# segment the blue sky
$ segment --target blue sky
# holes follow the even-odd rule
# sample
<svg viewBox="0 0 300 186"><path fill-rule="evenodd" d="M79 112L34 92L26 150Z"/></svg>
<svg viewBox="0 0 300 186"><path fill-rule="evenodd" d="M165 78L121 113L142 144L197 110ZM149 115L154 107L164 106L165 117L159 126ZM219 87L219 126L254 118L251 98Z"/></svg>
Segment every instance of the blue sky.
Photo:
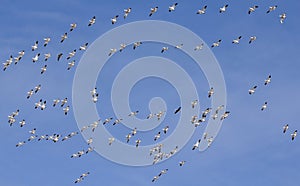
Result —
<svg viewBox="0 0 300 186"><path fill-rule="evenodd" d="M0 144L2 149L0 157L0 185L21 186L44 185L72 185L75 179L88 170L92 173L80 185L168 185L241 185L250 186L255 185L290 186L299 185L298 172L300 165L297 161L300 153L299 138L291 142L290 133L296 129L300 129L298 118L299 92L299 49L296 44L300 41L300 28L298 22L300 2L268 1L253 1L249 2L231 1L201 1L195 2L179 1L175 12L169 13L167 7L176 1L143 1L136 2L125 0L121 2L105 1L43 1L35 1L23 2L2 0L0 10L0 23L3 27L0 33L1 45L0 59L3 64L11 55L16 56L20 50L25 50L26 54L18 65L13 65L4 72L0 72L1 91L0 124ZM39 135L58 133L65 135L78 129L72 110L66 117L60 108L52 108L49 103L46 111L34 110L34 103L41 98L50 102L56 98L72 98L72 83L76 68L67 71L66 55L74 49L87 42L91 43L105 32L122 24L149 19L169 21L186 27L196 33L209 45L218 39L222 39L221 47L212 49L222 69L226 83L228 104L227 109L232 113L224 122L221 131L210 148L204 152L195 152L190 149L204 130L204 126L199 127L190 141L182 150L169 160L153 166L143 167L130 167L117 164L107 160L96 153L92 153L77 159L69 158L72 154L87 147L83 138L79 135L68 141L58 143L33 141L18 149L14 145L30 137L29 130L36 128ZM203 73L193 65L192 60L185 55L174 50L161 54L162 43L145 43L137 51L125 50L123 54L118 53L109 60L97 82L97 86L101 95L97 107L102 118L114 116L110 104L110 90L113 79L122 65L140 57L151 55L162 56L174 60L186 70L196 82L202 110L209 106L210 102L206 97L209 87ZM171 114L180 101L174 88L164 81L157 79L146 79L135 86L131 93L130 102L133 110L140 110L140 117L145 117L148 113L147 107L149 99L156 96L162 96L168 104L168 114L160 127L141 135L147 144L152 142L152 138L165 124L176 125L179 116ZM33 65L31 58L38 52L44 53L49 52L54 56L46 63L42 60ZM52 40L47 47L41 47L35 52L30 52L31 46L37 40L42 41L44 37L51 37ZM121 16L116 25L111 25L110 19L117 14L122 15L124 8L132 7L132 12L125 21ZM76 22L78 26L64 43L59 44L60 36L67 31L71 22ZM108 125L108 129L122 141L129 130L124 127L114 128ZM17 109L21 111L14 126L10 127L7 122L7 116ZM26 92L42 83L41 91L26 101ZM165 168L170 170L155 183L151 183L152 178ZM248 88L258 84L257 92L252 96L247 95ZM196 15L196 11L205 5L209 6L205 15ZM150 18L148 16L150 8L159 6L159 11ZM88 21L94 14L97 18L96 24L87 28ZM279 23L279 14L287 12L287 18L284 24ZM241 34L243 37L239 45L234 45L230 42ZM228 11L221 15L217 9L228 3ZM248 7L258 5L258 9L251 15L247 15ZM271 73L273 81L267 86L263 86L264 80ZM258 39L252 44L248 45L248 38L255 34ZM62 61L57 62L54 57L61 52L65 53ZM279 5L276 10L267 15L266 10L273 5ZM291 126L286 135L282 134L282 128L287 123ZM261 113L260 106L268 100L268 109ZM40 75L40 68L48 63L47 73ZM23 119L27 121L26 127L20 128L17 123ZM78 52L74 58L77 65L83 52ZM177 165L182 160L188 161L182 168Z"/></svg>

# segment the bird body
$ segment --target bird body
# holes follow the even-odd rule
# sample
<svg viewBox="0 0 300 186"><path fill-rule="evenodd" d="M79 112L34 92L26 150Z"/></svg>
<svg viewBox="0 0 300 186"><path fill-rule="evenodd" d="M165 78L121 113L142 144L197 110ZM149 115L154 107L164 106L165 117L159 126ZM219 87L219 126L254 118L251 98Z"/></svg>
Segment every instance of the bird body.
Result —
<svg viewBox="0 0 300 186"><path fill-rule="evenodd" d="M200 9L195 13L198 14L205 14L207 7L207 5L206 5L201 9Z"/></svg>
<svg viewBox="0 0 300 186"><path fill-rule="evenodd" d="M297 135L297 130L296 130L290 135L292 136L292 140L294 140Z"/></svg>
<svg viewBox="0 0 300 186"><path fill-rule="evenodd" d="M258 7L257 5L254 6L249 8L248 13L249 14L250 14L255 11Z"/></svg>
<svg viewBox="0 0 300 186"><path fill-rule="evenodd" d="M159 7L153 7L155 8L151 8L150 11L149 17L150 17L155 13L157 12L158 8Z"/></svg>
<svg viewBox="0 0 300 186"><path fill-rule="evenodd" d="M286 133L287 129L288 131L289 126L287 123L283 128L283 133Z"/></svg>
<svg viewBox="0 0 300 186"><path fill-rule="evenodd" d="M257 88L256 84L255 86L253 86L250 90L249 88L248 92L250 95L254 94Z"/></svg>
<svg viewBox="0 0 300 186"><path fill-rule="evenodd" d="M169 12L175 11L175 9L178 4L179 3L174 3L173 5L169 6Z"/></svg>
<svg viewBox="0 0 300 186"><path fill-rule="evenodd" d="M96 21L96 17L94 15L89 21L88 27L89 26L90 26L94 25Z"/></svg>
<svg viewBox="0 0 300 186"><path fill-rule="evenodd" d="M219 12L222 13L226 11L228 6L228 4L225 5L219 9Z"/></svg>

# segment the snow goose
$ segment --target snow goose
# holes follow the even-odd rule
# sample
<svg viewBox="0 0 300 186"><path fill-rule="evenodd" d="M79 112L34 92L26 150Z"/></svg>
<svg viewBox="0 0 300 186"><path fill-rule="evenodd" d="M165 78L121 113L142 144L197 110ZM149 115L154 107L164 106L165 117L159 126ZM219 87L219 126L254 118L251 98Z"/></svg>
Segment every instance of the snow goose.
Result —
<svg viewBox="0 0 300 186"><path fill-rule="evenodd" d="M280 21L281 24L285 22L284 21L286 18L286 13L283 13L279 15Z"/></svg>
<svg viewBox="0 0 300 186"><path fill-rule="evenodd" d="M249 88L248 92L250 95L254 94L257 88L256 84L255 86L253 86L250 90Z"/></svg>
<svg viewBox="0 0 300 186"><path fill-rule="evenodd" d="M264 85L265 85L269 84L271 81L271 76L270 74L266 80L265 78Z"/></svg>
<svg viewBox="0 0 300 186"><path fill-rule="evenodd" d="M33 63L37 62L39 59L40 53L36 54L32 59Z"/></svg>
<svg viewBox="0 0 300 186"><path fill-rule="evenodd" d="M63 107L64 114L67 115L70 109L69 105L68 107L67 105L64 109Z"/></svg>
<svg viewBox="0 0 300 186"><path fill-rule="evenodd" d="M69 34L65 33L61 36L61 40L60 41L61 43L65 41L65 39L69 38L68 37L68 35Z"/></svg>
<svg viewBox="0 0 300 186"><path fill-rule="evenodd" d="M73 60L73 61L68 63L68 67L67 70L70 70L73 66L74 68L75 62L75 60Z"/></svg>
<svg viewBox="0 0 300 186"><path fill-rule="evenodd" d="M137 111L134 111L128 114L129 117L134 116L135 116L139 113L138 109Z"/></svg>
<svg viewBox="0 0 300 186"><path fill-rule="evenodd" d="M225 5L219 9L219 12L222 13L226 11L228 6L230 5L227 4Z"/></svg>
<svg viewBox="0 0 300 186"><path fill-rule="evenodd" d="M112 144L115 140L116 139L112 137L108 139L109 143L107 144L111 145L112 145Z"/></svg>
<svg viewBox="0 0 300 186"><path fill-rule="evenodd" d="M61 100L61 107L62 107L68 102L68 98L63 98L65 99Z"/></svg>
<svg viewBox="0 0 300 186"><path fill-rule="evenodd" d="M265 102L264 103L261 108L261 111L265 110L267 108L267 104L269 103Z"/></svg>
<svg viewBox="0 0 300 186"><path fill-rule="evenodd" d="M40 71L41 74L45 73L47 69L47 65L44 65L41 69L41 73Z"/></svg>
<svg viewBox="0 0 300 186"><path fill-rule="evenodd" d="M232 43L235 44L239 44L240 40L242 37L243 36L239 36L239 37L233 40Z"/></svg>
<svg viewBox="0 0 300 186"><path fill-rule="evenodd" d="M22 142L18 142L16 145L16 147L20 147L24 145L26 142L24 141L20 141Z"/></svg>
<svg viewBox="0 0 300 186"><path fill-rule="evenodd" d="M111 23L114 24L117 22L117 17L118 19L119 15L117 15L112 18L111 19Z"/></svg>
<svg viewBox="0 0 300 186"><path fill-rule="evenodd" d="M70 26L70 30L68 31L72 32L77 26L77 24L75 23L71 23Z"/></svg>
<svg viewBox="0 0 300 186"><path fill-rule="evenodd" d="M23 120L19 122L21 128L22 127L26 124L26 123L24 119Z"/></svg>
<svg viewBox="0 0 300 186"><path fill-rule="evenodd" d="M180 161L179 164L179 166L183 166L186 162L187 161Z"/></svg>
<svg viewBox="0 0 300 186"><path fill-rule="evenodd" d="M248 11L248 14L250 14L255 11L258 7L259 6L255 5L251 7L250 7Z"/></svg>
<svg viewBox="0 0 300 186"><path fill-rule="evenodd" d="M133 48L134 50L142 44L142 42L136 42L133 44Z"/></svg>
<svg viewBox="0 0 300 186"><path fill-rule="evenodd" d="M149 17L150 17L155 13L157 12L158 8L158 6L155 7L150 9L150 12Z"/></svg>
<svg viewBox="0 0 300 186"><path fill-rule="evenodd" d="M76 49L75 49L71 52L70 52L67 58L67 60L68 60L73 57L74 57L76 53Z"/></svg>
<svg viewBox="0 0 300 186"><path fill-rule="evenodd" d="M80 50L85 51L87 49L88 43L84 43L86 44L80 46L79 49Z"/></svg>
<svg viewBox="0 0 300 186"><path fill-rule="evenodd" d="M219 47L222 40L220 38L218 41L214 42L211 46L212 48L217 47Z"/></svg>
<svg viewBox="0 0 300 186"><path fill-rule="evenodd" d="M249 40L249 44L250 44L258 38L255 36L251 36Z"/></svg>
<svg viewBox="0 0 300 186"><path fill-rule="evenodd" d="M137 140L136 141L136 147L138 147L141 142L141 140L139 139Z"/></svg>
<svg viewBox="0 0 300 186"><path fill-rule="evenodd" d="M174 3L173 5L169 6L168 12L169 11L170 12L175 11L175 9L178 4L179 3Z"/></svg>
<svg viewBox="0 0 300 186"><path fill-rule="evenodd" d="M63 55L63 53L59 53L57 56L57 61L59 61Z"/></svg>
<svg viewBox="0 0 300 186"><path fill-rule="evenodd" d="M88 27L89 26L91 26L95 24L96 20L96 16L93 16L89 21Z"/></svg>
<svg viewBox="0 0 300 186"><path fill-rule="evenodd" d="M290 135L292 136L292 140L294 140L297 135L297 130L296 130Z"/></svg>
<svg viewBox="0 0 300 186"><path fill-rule="evenodd" d="M163 47L161 51L161 53L163 53L168 50L168 47Z"/></svg>
<svg viewBox="0 0 300 186"><path fill-rule="evenodd" d="M31 90L27 92L27 99L28 99L34 94L34 90L32 88Z"/></svg>
<svg viewBox="0 0 300 186"><path fill-rule="evenodd" d="M199 145L201 141L201 139L199 139L193 146L192 150L194 150L199 147Z"/></svg>
<svg viewBox="0 0 300 186"><path fill-rule="evenodd" d="M37 50L38 46L38 42L37 40L31 48L33 52L34 51Z"/></svg>
<svg viewBox="0 0 300 186"><path fill-rule="evenodd" d="M51 38L49 37L45 38L44 39L44 45L42 46L46 47L49 43L51 40Z"/></svg>
<svg viewBox="0 0 300 186"><path fill-rule="evenodd" d="M202 9L200 9L195 13L198 14L205 14L206 12L207 6L206 4L203 8L202 6Z"/></svg>
<svg viewBox="0 0 300 186"><path fill-rule="evenodd" d="M191 102L192 108L196 108L194 107L198 104L198 100L194 100Z"/></svg>
<svg viewBox="0 0 300 186"><path fill-rule="evenodd" d="M287 123L283 128L283 133L286 133L287 129L288 131L289 126Z"/></svg>
<svg viewBox="0 0 300 186"><path fill-rule="evenodd" d="M273 6L270 6L266 13L268 14L269 13L273 11L277 8L277 5Z"/></svg>
<svg viewBox="0 0 300 186"><path fill-rule="evenodd" d="M202 50L204 45L202 42L201 44L196 46L194 49L195 51Z"/></svg>
<svg viewBox="0 0 300 186"><path fill-rule="evenodd" d="M162 129L165 135L169 129L169 126L167 126Z"/></svg>
<svg viewBox="0 0 300 186"><path fill-rule="evenodd" d="M50 53L47 53L43 55L45 56L44 61L47 61L51 56L51 54Z"/></svg>
<svg viewBox="0 0 300 186"><path fill-rule="evenodd" d="M126 19L128 15L131 11L131 8L126 8L128 9L124 9L124 17L123 15L124 19Z"/></svg>
<svg viewBox="0 0 300 186"><path fill-rule="evenodd" d="M154 141L156 141L160 138L161 134L159 131L154 137Z"/></svg>
<svg viewBox="0 0 300 186"><path fill-rule="evenodd" d="M214 93L214 88L212 86L208 92L208 98L210 98Z"/></svg>
<svg viewBox="0 0 300 186"><path fill-rule="evenodd" d="M181 111L181 106L179 106L174 112L174 114L176 114Z"/></svg>

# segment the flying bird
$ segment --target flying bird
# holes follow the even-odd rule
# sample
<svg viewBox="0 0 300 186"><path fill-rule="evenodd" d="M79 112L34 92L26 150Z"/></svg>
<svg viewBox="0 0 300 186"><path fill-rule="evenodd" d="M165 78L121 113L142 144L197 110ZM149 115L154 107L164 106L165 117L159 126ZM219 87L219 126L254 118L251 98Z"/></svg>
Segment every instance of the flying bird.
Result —
<svg viewBox="0 0 300 186"><path fill-rule="evenodd" d="M208 98L210 98L214 93L214 88L212 86L208 92Z"/></svg>
<svg viewBox="0 0 300 186"><path fill-rule="evenodd" d="M198 104L198 100L195 100L191 102L192 108L196 108L194 107Z"/></svg>
<svg viewBox="0 0 300 186"><path fill-rule="evenodd" d="M136 42L133 44L133 48L134 50L142 44L142 42Z"/></svg>
<svg viewBox="0 0 300 186"><path fill-rule="evenodd" d="M67 60L68 60L73 57L74 57L76 53L76 49L75 49L71 52L70 52L67 58Z"/></svg>
<svg viewBox="0 0 300 186"><path fill-rule="evenodd" d="M169 129L169 126L167 126L162 129L165 135Z"/></svg>
<svg viewBox="0 0 300 186"><path fill-rule="evenodd" d="M161 51L161 53L163 53L168 50L168 47L163 47Z"/></svg>
<svg viewBox="0 0 300 186"><path fill-rule="evenodd" d="M207 6L206 4L203 8L202 6L202 9L200 9L195 13L198 14L205 14L206 12Z"/></svg>
<svg viewBox="0 0 300 186"><path fill-rule="evenodd" d="M250 90L249 88L248 92L250 95L254 94L257 88L256 84L255 86L253 86Z"/></svg>
<svg viewBox="0 0 300 186"><path fill-rule="evenodd" d="M57 57L57 61L59 61L63 55L63 53L59 53Z"/></svg>
<svg viewBox="0 0 300 186"><path fill-rule="evenodd" d="M232 43L235 44L239 44L240 40L242 37L243 36L239 36L239 37L233 40Z"/></svg>
<svg viewBox="0 0 300 186"><path fill-rule="evenodd" d="M160 138L161 134L159 131L155 136L154 139L154 141L158 140Z"/></svg>
<svg viewBox="0 0 300 186"><path fill-rule="evenodd" d="M264 103L261 108L261 111L265 110L267 108L267 104L269 103L265 102Z"/></svg>
<svg viewBox="0 0 300 186"><path fill-rule="evenodd" d="M201 140L200 138L193 146L192 150L194 150L199 147Z"/></svg>
<svg viewBox="0 0 300 186"><path fill-rule="evenodd" d="M156 13L158 9L157 5L156 7L150 9L150 12L149 17L150 17L155 13Z"/></svg>
<svg viewBox="0 0 300 186"><path fill-rule="evenodd" d="M173 5L169 6L168 12L169 11L170 12L175 11L175 9L178 4L179 3L174 3Z"/></svg>
<svg viewBox="0 0 300 186"><path fill-rule="evenodd" d="M124 17L123 15L124 19L126 19L128 15L131 11L131 8L126 8L128 9L124 9Z"/></svg>
<svg viewBox="0 0 300 186"><path fill-rule="evenodd" d="M258 38L255 36L251 36L249 40L249 44L250 44Z"/></svg>
<svg viewBox="0 0 300 186"><path fill-rule="evenodd" d="M40 53L36 54L32 59L33 64L34 63L38 61L39 59Z"/></svg>
<svg viewBox="0 0 300 186"><path fill-rule="evenodd" d="M283 128L283 133L286 133L287 129L288 131L289 126L287 123Z"/></svg>
<svg viewBox="0 0 300 186"><path fill-rule="evenodd" d="M271 81L271 75L269 75L267 79L264 81L264 85L266 85L270 83Z"/></svg>
<svg viewBox="0 0 300 186"><path fill-rule="evenodd" d="M202 50L204 45L202 42L201 44L196 46L194 49L195 51Z"/></svg>
<svg viewBox="0 0 300 186"><path fill-rule="evenodd" d="M34 51L37 50L38 46L38 42L37 40L31 48L33 52Z"/></svg>
<svg viewBox="0 0 300 186"><path fill-rule="evenodd" d="M258 7L259 6L255 5L254 6L249 8L248 13L249 14L250 14L255 11Z"/></svg>
<svg viewBox="0 0 300 186"><path fill-rule="evenodd" d="M181 106L177 108L174 112L174 114L176 114L181 111Z"/></svg>
<svg viewBox="0 0 300 186"><path fill-rule="evenodd" d="M114 24L117 22L117 17L118 19L119 15L114 16L116 17L111 18L111 23Z"/></svg>
<svg viewBox="0 0 300 186"><path fill-rule="evenodd" d="M292 136L292 140L294 140L297 135L297 130L296 130L290 135Z"/></svg>
<svg viewBox="0 0 300 186"><path fill-rule="evenodd" d="M73 61L68 63L68 67L67 70L69 70L73 67L75 66L75 60L73 60Z"/></svg>
<svg viewBox="0 0 300 186"><path fill-rule="evenodd" d="M88 27L89 26L90 26L94 25L96 21L96 17L94 15L89 21Z"/></svg>
<svg viewBox="0 0 300 186"><path fill-rule="evenodd" d="M65 41L64 40L68 38L68 34L66 33L64 33L61 37L61 42L60 40L61 43Z"/></svg>
<svg viewBox="0 0 300 186"><path fill-rule="evenodd" d="M183 166L186 162L187 161L180 161L179 164L179 166Z"/></svg>
<svg viewBox="0 0 300 186"><path fill-rule="evenodd" d="M88 43L84 43L86 44L80 46L79 49L80 50L85 51L87 49Z"/></svg>
<svg viewBox="0 0 300 186"><path fill-rule="evenodd" d="M270 6L266 13L268 14L269 13L273 11L277 8L277 5L273 6Z"/></svg>
<svg viewBox="0 0 300 186"><path fill-rule="evenodd" d="M228 6L228 4L225 5L219 9L220 14L221 13L225 12Z"/></svg>
<svg viewBox="0 0 300 186"><path fill-rule="evenodd" d="M75 23L71 23L70 26L70 30L68 31L72 32L77 26L77 24Z"/></svg>
<svg viewBox="0 0 300 186"><path fill-rule="evenodd" d="M27 99L28 99L34 94L34 90L32 88L31 90L27 92Z"/></svg>
<svg viewBox="0 0 300 186"><path fill-rule="evenodd" d="M41 73L40 71L41 74L45 73L47 69L47 65L44 65L41 69Z"/></svg>
<svg viewBox="0 0 300 186"><path fill-rule="evenodd" d="M283 22L284 24L284 22L286 18L286 13L281 14L279 16L281 25Z"/></svg>
<svg viewBox="0 0 300 186"><path fill-rule="evenodd" d="M51 54L50 53L47 53L43 55L45 56L44 61L47 61L51 56Z"/></svg>
<svg viewBox="0 0 300 186"><path fill-rule="evenodd" d="M49 37L45 38L44 39L44 45L42 46L46 47L51 40L51 38Z"/></svg>
<svg viewBox="0 0 300 186"><path fill-rule="evenodd" d="M214 42L211 46L212 48L216 47L220 47L219 46L222 40L220 38L218 41Z"/></svg>

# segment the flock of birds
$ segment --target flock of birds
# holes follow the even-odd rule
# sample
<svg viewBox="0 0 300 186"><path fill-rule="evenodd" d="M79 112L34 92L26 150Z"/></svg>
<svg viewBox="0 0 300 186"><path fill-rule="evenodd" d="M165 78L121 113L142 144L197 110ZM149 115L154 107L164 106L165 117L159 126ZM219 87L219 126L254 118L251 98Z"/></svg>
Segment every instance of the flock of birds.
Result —
<svg viewBox="0 0 300 186"><path fill-rule="evenodd" d="M15 147L20 147L36 139L38 141L45 140L55 142L68 140L86 130L90 129L93 133L100 124L105 125L111 123L115 125L122 123L123 118L116 118L110 117L103 120L100 119L83 127L78 131L72 132L64 136L57 133L51 134L37 135L37 129L35 128L29 131L30 135L27 140L18 142ZM200 116L192 116L190 121L196 128L205 122L209 114L214 119L220 118L221 121L229 117L230 111L223 111L224 106L220 105L216 110L212 110L212 108L205 109ZM178 150L178 145L170 152L163 152L163 143L152 147L149 155L153 157L153 164L157 163L164 158L168 158L174 155ZM71 61L78 51L85 51L90 43L86 42L84 44L68 53L66 57L68 64L67 70L69 70L75 66L75 60ZM68 99L67 97L63 99L54 99L52 103L52 107L60 107L66 116L70 110L70 106L68 104ZM11 56L3 65L3 71L6 71L13 63L17 65L25 54L25 50L21 50L16 57ZM88 146L87 148L74 153L69 157L74 158L79 158L93 151L93 138L89 138L86 142ZM205 133L202 139L198 139L193 145L191 149L194 150L198 148L201 140L207 140L209 147L213 140L214 137ZM17 117L20 112L19 108L8 116L8 124L12 127L17 121ZM63 43L68 37L70 32L74 31L77 27L77 23L71 23L69 30L60 36L60 43ZM166 126L157 132L153 138L154 141L157 141L170 130L170 126ZM40 91L43 85L39 84L27 92L27 99L29 99ZM156 113L150 113L145 119L151 119L155 118L159 121L167 111L159 111ZM46 100L40 99L34 105L35 109L45 110L48 104ZM128 44L121 43L119 48L110 48L108 55L111 56L118 51L120 52L126 48ZM125 136L125 142L129 143L132 137L136 136L138 129L135 128ZM91 101L97 103L99 95L95 87L91 92ZM157 181L160 177L168 172L168 169L164 169L159 172L159 174L153 177L152 182ZM76 183L82 182L91 172L85 172L73 182ZM208 6L203 6L202 8L196 11L196 14L205 14L207 10ZM39 49L39 41L36 41L31 47L31 51L34 52ZM32 62L35 63L39 61L42 53L37 53L32 58ZM168 11L171 12L175 11L179 3L174 3L168 7ZM158 10L158 6L150 8L149 17L153 16ZM93 16L88 22L87 26L90 27L96 23L96 16ZM219 13L225 13L230 5L227 4L219 8ZM43 39L43 47L47 47L52 38L47 37ZM125 19L132 11L131 7L124 10L123 18ZM212 43L211 48L219 47L222 41L221 39L220 39ZM253 13L260 7L256 5L249 8L248 15ZM286 17L286 12L279 15L279 22L283 24ZM133 111L124 117L136 117L140 111ZM248 90L250 95L253 95L258 87L257 84ZM116 24L119 18L119 14L110 19L111 24ZM239 44L242 37L242 35L232 40L232 44ZM134 50L142 45L142 41L136 41L133 45ZM266 12L268 14L276 10L277 6L270 6ZM49 53L44 53L44 61L47 61L53 56ZM208 91L208 98L212 97L214 93L214 89L212 86ZM137 149L143 141L139 138L134 141ZM204 46L203 43L194 47L195 51L201 50ZM198 104L198 100L191 100L191 107L194 108ZM256 36L251 36L248 41L249 45L257 39ZM270 74L264 82L264 85L268 85L271 81L271 76ZM56 55L56 60L59 61L63 58L64 54L60 53ZM266 110L268 102L266 100L261 107L261 111ZM24 127L26 124L25 118L19 121L20 127ZM40 73L43 74L47 71L47 65L44 65L41 69ZM115 138L108 138L108 145L113 145ZM170 47L165 46L161 49L161 53L166 52ZM287 123L283 128L283 133L287 132L289 126ZM297 129L291 135L293 141L297 135ZM181 106L175 109L174 114L178 114L181 110ZM179 44L173 47L180 50L184 44ZM187 161L183 160L179 162L179 166L183 166Z"/></svg>
<svg viewBox="0 0 300 186"><path fill-rule="evenodd" d="M249 95L253 95L255 93L257 88L258 88L258 85L254 85L253 87L248 90ZM264 80L264 84L265 86L269 84L270 82L271 84L271 75L267 75L269 76ZM268 102L266 100L261 107L261 111L263 111L267 109ZM294 130L295 131L291 133L291 139L294 140L297 135L297 130L298 129ZM283 133L286 133L287 129L288 131L289 125L287 124L283 126Z"/></svg>

